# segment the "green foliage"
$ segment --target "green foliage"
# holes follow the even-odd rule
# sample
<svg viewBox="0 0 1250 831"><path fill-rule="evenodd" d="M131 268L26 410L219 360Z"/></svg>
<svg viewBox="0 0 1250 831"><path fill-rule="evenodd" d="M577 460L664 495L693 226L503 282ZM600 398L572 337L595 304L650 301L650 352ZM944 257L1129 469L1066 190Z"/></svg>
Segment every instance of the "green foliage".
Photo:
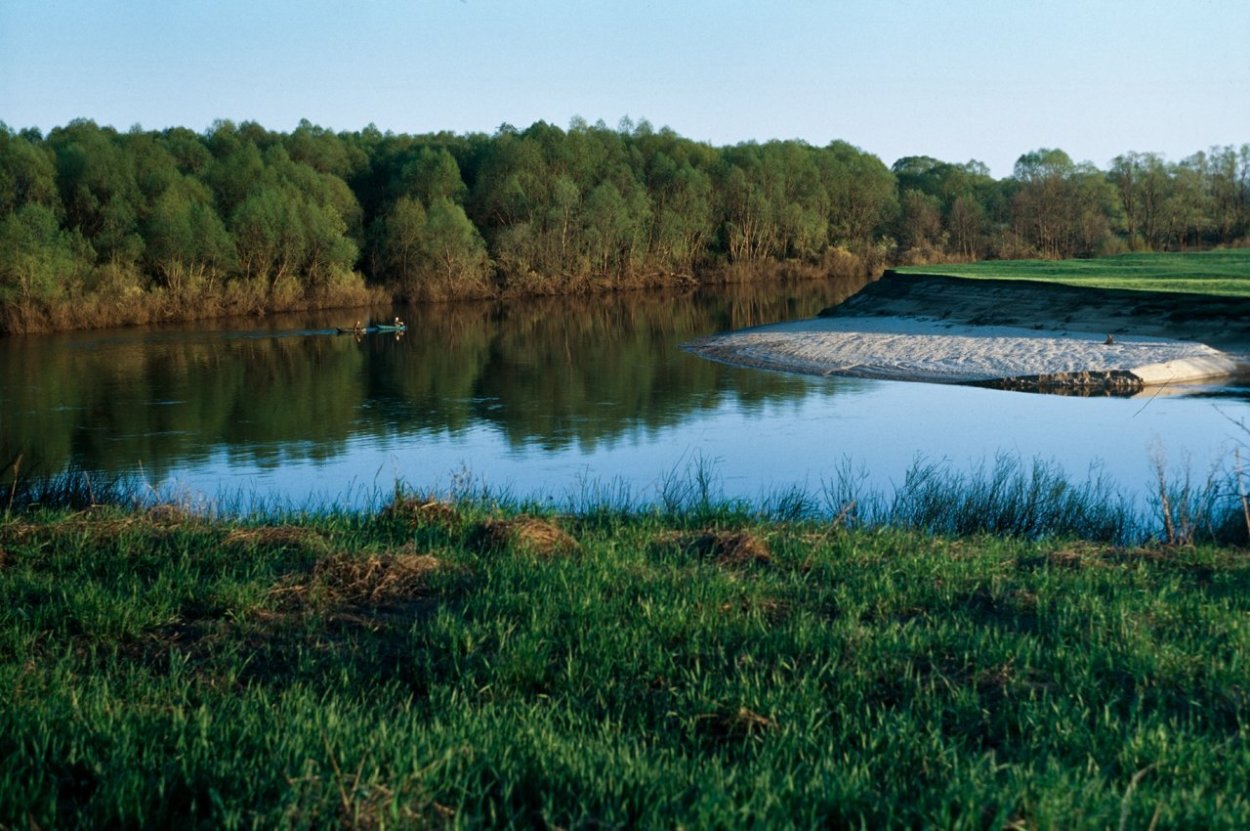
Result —
<svg viewBox="0 0 1250 831"><path fill-rule="evenodd" d="M88 121L74 121L64 128L56 128L48 135L48 143L56 154L58 185L66 213L66 228L78 230L91 244L100 258L124 265L134 263L141 255L144 243L138 227L142 197L135 175L134 157L128 153L120 136L110 129L102 129Z"/></svg>
<svg viewBox="0 0 1250 831"><path fill-rule="evenodd" d="M67 294L79 285L94 256L91 246L76 232L62 229L51 209L37 203L28 203L0 220L0 270L0 304L19 306L50 303Z"/></svg>
<svg viewBox="0 0 1250 831"><path fill-rule="evenodd" d="M884 262L1083 257L1126 250L1172 250L1238 244L1250 237L1250 145L1214 147L1172 165L1154 154L1124 154L1105 173L1054 148L1022 154L1011 177L996 182L978 161L956 164L925 157L905 157L888 168L876 157L841 140L819 148L794 140L712 147L645 124L623 123L616 129L575 119L567 131L540 121L521 131L506 125L493 135L395 135L370 128L337 134L304 121L290 134L271 132L254 123L215 122L203 135L182 129L120 132L79 119L44 136L0 126L0 219L34 204L53 212L61 230L86 240L95 256L83 299L103 314L101 299L123 286L129 308L148 307L151 316L178 315L166 298L192 290L198 299L184 308L258 311L365 297L364 281L410 298L566 292L756 274L878 272ZM54 325L9 306L0 315L9 329Z"/></svg>
<svg viewBox="0 0 1250 831"><path fill-rule="evenodd" d="M435 196L426 212L422 248L443 284L443 293L454 294L459 290L482 291L488 279L489 262L484 241L461 207L446 196Z"/></svg>
<svg viewBox="0 0 1250 831"><path fill-rule="evenodd" d="M60 211L60 200L55 181L56 171L53 157L47 149L37 146L22 136L11 134L6 126L0 123L0 217L4 217L28 204L35 203L56 211Z"/></svg>
<svg viewBox="0 0 1250 831"><path fill-rule="evenodd" d="M375 247L380 249L379 266L401 285L410 287L418 285L420 281L422 250L426 220L426 212L420 201L410 196L401 196L391 207L387 215L376 222Z"/></svg>
<svg viewBox="0 0 1250 831"><path fill-rule="evenodd" d="M236 255L234 242L216 211L207 187L197 180L180 177L173 181L154 203L148 220L146 237L148 241L146 251L150 269L161 278L166 286L175 290L184 288L186 283L223 274L233 267Z"/></svg>
<svg viewBox="0 0 1250 831"><path fill-rule="evenodd" d="M467 194L467 188L462 179L460 170L453 156L444 148L421 147L413 160L405 164L392 185L397 194L413 196L428 205L438 197L460 203Z"/></svg>

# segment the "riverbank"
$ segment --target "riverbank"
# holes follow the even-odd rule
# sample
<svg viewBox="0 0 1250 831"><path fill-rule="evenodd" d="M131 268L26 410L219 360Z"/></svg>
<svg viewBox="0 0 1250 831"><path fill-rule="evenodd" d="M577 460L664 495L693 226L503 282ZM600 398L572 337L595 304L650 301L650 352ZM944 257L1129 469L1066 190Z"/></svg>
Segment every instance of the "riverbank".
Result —
<svg viewBox="0 0 1250 831"><path fill-rule="evenodd" d="M595 509L564 516L401 495L378 513L214 521L170 507L12 513L0 521L0 784L0 826L521 827L1119 827L1243 827L1250 823L1250 746L1238 740L1250 718L1244 620L1250 609L1245 552L1218 548L1127 547L1062 539L945 536L886 527L856 528L853 511L818 520L770 520L727 505L699 504L671 513Z"/></svg>
<svg viewBox="0 0 1250 831"><path fill-rule="evenodd" d="M729 363L808 374L831 374L940 383L962 383L1056 392L1132 394L1143 390L1222 377L1243 371L1250 353L1250 300L1199 295L1083 288L1035 282L889 273L842 304L825 310L818 318L717 335L691 343L686 348L705 357Z"/></svg>
<svg viewBox="0 0 1250 831"><path fill-rule="evenodd" d="M275 317L296 312L341 310L348 325L366 310L390 309L395 306L451 308L494 303L505 304L556 297L583 298L646 297L718 287L774 284L777 291L789 292L795 283L836 283L830 299L838 303L880 276L881 265L838 249L818 265L777 261L707 266L693 274L682 272L655 272L636 275L629 280L586 277L562 283L535 278L508 283L495 281L469 287L428 287L417 293L398 286L367 285L359 273L319 292L274 294L264 281L235 281L218 286L200 284L175 291L159 285L140 290L141 275L127 274L130 287L123 291L102 290L95 293L38 303L0 304L0 337L115 328L195 323L210 327L231 319Z"/></svg>

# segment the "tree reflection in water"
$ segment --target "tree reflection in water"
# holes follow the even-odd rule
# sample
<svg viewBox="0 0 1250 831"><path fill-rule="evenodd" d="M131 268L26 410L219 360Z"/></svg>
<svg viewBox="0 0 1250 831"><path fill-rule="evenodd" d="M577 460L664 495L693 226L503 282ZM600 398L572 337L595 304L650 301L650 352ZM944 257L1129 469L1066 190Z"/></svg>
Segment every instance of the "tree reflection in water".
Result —
<svg viewBox="0 0 1250 831"><path fill-rule="evenodd" d="M276 317L262 321L221 321L192 328L169 328L6 339L0 346L0 464L22 456L25 471L55 472L71 465L90 471L127 474L140 468L155 476L216 457L266 468L294 460L323 460L349 453L353 442L423 434L455 434L482 425L498 430L510 445L556 451L573 446L590 450L636 429L663 429L732 395L743 405L801 398L810 385L805 380L780 374L737 370L682 353L680 343L713 332L811 316L861 287L812 282L737 284L684 293L619 293L580 298L517 299L502 303L435 304L401 310L410 327L403 338L376 334L359 339L329 333L359 312ZM374 318L389 319L390 310L376 310Z"/></svg>

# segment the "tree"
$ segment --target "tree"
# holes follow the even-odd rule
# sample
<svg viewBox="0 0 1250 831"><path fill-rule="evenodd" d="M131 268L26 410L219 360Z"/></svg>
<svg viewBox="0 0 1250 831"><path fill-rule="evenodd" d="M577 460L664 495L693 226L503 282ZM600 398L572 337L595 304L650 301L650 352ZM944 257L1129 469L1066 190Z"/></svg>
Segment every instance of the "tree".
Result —
<svg viewBox="0 0 1250 831"><path fill-rule="evenodd" d="M543 259L546 267L566 273L576 273L582 268L578 261L579 253L576 245L580 238L580 220L582 209L582 194L576 182L566 174L557 176L552 186L551 201L546 213L544 225L550 243Z"/></svg>
<svg viewBox="0 0 1250 831"><path fill-rule="evenodd" d="M698 260L705 256L713 225L712 201L713 185L708 173L684 161L679 167L675 160L663 155L662 170L651 189L656 205L654 213L656 226L653 235L654 253L663 267L692 273Z"/></svg>
<svg viewBox="0 0 1250 831"><path fill-rule="evenodd" d="M467 188L463 182L458 164L452 155L444 148L423 147L418 150L416 157L404 165L394 183L397 194L405 194L417 197L423 204L432 205L435 198L445 198L460 204L467 194Z"/></svg>
<svg viewBox="0 0 1250 831"><path fill-rule="evenodd" d="M1101 253L1113 233L1113 228L1123 225L1123 215L1114 186L1103 173L1091 164L1085 163L1075 167L1071 176L1070 187L1072 194L1072 239L1070 252L1080 256L1095 256Z"/></svg>
<svg viewBox="0 0 1250 831"><path fill-rule="evenodd" d="M1042 149L1021 155L1015 165L1013 177L1019 184L1013 203L1013 213L1017 231L1034 246L1038 253L1046 257L1060 258L1072 253L1071 230L1074 202L1070 180L1076 168L1067 153L1057 149Z"/></svg>
<svg viewBox="0 0 1250 831"><path fill-rule="evenodd" d="M906 248L913 244L901 237L909 232L915 240L919 235L924 238L919 244L942 250L949 244L952 252L964 257L975 257L982 252L988 223L1001 197L1001 191L983 163L974 160L961 164L943 162L928 156L901 157L891 168L897 179L900 196L900 213L899 242ZM945 235L932 229L928 210L937 207ZM918 196L906 196L913 191L933 200L922 206ZM921 236L916 233L929 225Z"/></svg>
<svg viewBox="0 0 1250 831"><path fill-rule="evenodd" d="M477 293L484 289L488 279L490 266L484 241L461 207L445 197L435 197L426 213L423 249L432 264L436 264L445 291L451 294Z"/></svg>
<svg viewBox="0 0 1250 831"><path fill-rule="evenodd" d="M900 200L899 242L906 249L929 249L939 246L942 227L940 202L936 196L929 195L917 189L912 188L904 191Z"/></svg>
<svg viewBox="0 0 1250 831"><path fill-rule="evenodd" d="M1168 246L1183 247L1199 245L1210 228L1211 209L1204 185L1205 154L1200 153L1187 159L1172 169L1170 194L1164 199L1163 213Z"/></svg>
<svg viewBox="0 0 1250 831"><path fill-rule="evenodd" d="M1235 242L1239 235L1245 233L1244 222L1246 208L1245 201L1247 194L1243 193L1239 180L1239 155L1234 146L1212 147L1208 155L1205 179L1205 189L1207 196L1214 242L1218 244L1229 244Z"/></svg>
<svg viewBox="0 0 1250 831"><path fill-rule="evenodd" d="M235 239L239 264L246 279L267 279L271 287L287 282L294 278L295 271L305 258L308 245L300 213L298 196L289 189L271 185L257 187L244 201L230 219L230 229Z"/></svg>
<svg viewBox="0 0 1250 831"><path fill-rule="evenodd" d="M254 144L233 141L226 155L217 157L208 165L206 179L214 195L219 213L224 216L231 216L259 183L264 174L265 164L260 151Z"/></svg>
<svg viewBox="0 0 1250 831"><path fill-rule="evenodd" d="M42 204L29 202L0 220L0 305L16 305L24 309L62 297L79 287L95 256L90 246L78 232L62 230L53 211Z"/></svg>
<svg viewBox="0 0 1250 831"><path fill-rule="evenodd" d="M866 153L845 142L835 140L817 157L829 196L829 223L832 242L856 248L871 244L880 228L889 218L895 207L896 182L893 174L877 157Z"/></svg>
<svg viewBox="0 0 1250 831"><path fill-rule="evenodd" d="M1124 222L1124 228L1130 249L1135 250L1142 244L1140 229L1142 218L1142 199L1140 191L1143 168L1142 157L1137 153L1131 152L1114 158L1106 178L1116 190Z"/></svg>
<svg viewBox="0 0 1250 831"><path fill-rule="evenodd" d="M622 265L622 252L635 229L634 219L630 215L624 197L612 182L603 182L590 193L584 209L584 223L581 234L587 259L594 271L605 276L620 272Z"/></svg>
<svg viewBox="0 0 1250 831"><path fill-rule="evenodd" d="M12 134L4 124L0 122L0 218L28 204L40 204L57 213L62 209L56 185L56 171L52 155L43 148L21 136Z"/></svg>
<svg viewBox="0 0 1250 831"><path fill-rule="evenodd" d="M146 256L149 266L170 289L180 290L207 280L210 287L213 279L224 274L235 263L235 246L223 222L216 212L206 185L192 179L180 178L156 200L146 227Z"/></svg>
<svg viewBox="0 0 1250 831"><path fill-rule="evenodd" d="M345 180L359 166L365 162L362 154L352 153L340 138L324 128L312 125L307 119L302 119L297 128L283 143L286 150L293 160L306 165L319 173L326 174Z"/></svg>
<svg viewBox="0 0 1250 831"><path fill-rule="evenodd" d="M381 265L386 278L398 284L409 287L410 291L419 284L423 240L426 222L426 212L420 201L408 196L402 196L395 202L390 211L380 222L379 233L380 238L376 245L381 251Z"/></svg>
<svg viewBox="0 0 1250 831"><path fill-rule="evenodd" d="M986 211L978 200L971 196L961 195L955 198L950 210L947 223L956 252L965 257L975 257L981 246L981 239L986 219Z"/></svg>
<svg viewBox="0 0 1250 831"><path fill-rule="evenodd" d="M91 121L75 120L65 127L53 130L47 139L56 156L58 187L66 213L66 225L79 230L89 241L99 257L116 265L130 266L142 255L143 243L139 230L141 195L135 177L133 157L124 151L116 132L110 128L100 128Z"/></svg>

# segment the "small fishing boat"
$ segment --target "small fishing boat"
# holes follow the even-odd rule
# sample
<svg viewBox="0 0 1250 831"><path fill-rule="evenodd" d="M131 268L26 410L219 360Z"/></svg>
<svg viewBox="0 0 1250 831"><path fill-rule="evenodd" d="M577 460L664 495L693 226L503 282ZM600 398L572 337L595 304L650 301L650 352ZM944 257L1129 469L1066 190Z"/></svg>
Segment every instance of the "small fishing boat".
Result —
<svg viewBox="0 0 1250 831"><path fill-rule="evenodd" d="M393 323L389 324L373 324L369 327L369 331L381 333L397 333L406 331L406 325L399 317L395 317Z"/></svg>
<svg viewBox="0 0 1250 831"><path fill-rule="evenodd" d="M339 334L352 334L357 335L364 334L366 330L362 325L360 321L357 321L353 327L346 327L348 328L340 327L336 328L336 332Z"/></svg>
<svg viewBox="0 0 1250 831"><path fill-rule="evenodd" d="M389 324L370 324L367 326L362 326L359 322L353 327L337 327L335 331L339 334L347 334L358 335L384 333L397 333L406 332L407 327L405 323L397 319L395 323Z"/></svg>

